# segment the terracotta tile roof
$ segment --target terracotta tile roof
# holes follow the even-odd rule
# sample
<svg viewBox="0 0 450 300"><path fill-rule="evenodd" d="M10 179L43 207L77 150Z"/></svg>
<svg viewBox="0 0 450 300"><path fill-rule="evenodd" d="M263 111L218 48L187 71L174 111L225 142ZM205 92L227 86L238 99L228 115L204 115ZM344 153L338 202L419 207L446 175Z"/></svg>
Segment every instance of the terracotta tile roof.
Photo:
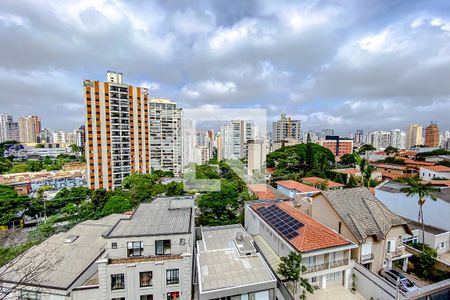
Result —
<svg viewBox="0 0 450 300"><path fill-rule="evenodd" d="M392 179L397 179L405 176L406 175L391 173L390 172L381 170L382 177L386 177Z"/></svg>
<svg viewBox="0 0 450 300"><path fill-rule="evenodd" d="M266 184L249 184L247 186L250 192L254 195L260 200L282 200L289 199L289 197L279 192L274 188L273 187Z"/></svg>
<svg viewBox="0 0 450 300"><path fill-rule="evenodd" d="M347 169L336 169L335 172L346 174L354 175L360 173L360 171L358 169L354 168L349 168Z"/></svg>
<svg viewBox="0 0 450 300"><path fill-rule="evenodd" d="M422 180L424 181L419 181L423 184L429 184L437 186L450 186L450 180L430 180L432 181Z"/></svg>
<svg viewBox="0 0 450 300"><path fill-rule="evenodd" d="M376 164L375 167L380 168L388 169L405 170L407 169L407 167L403 165L389 164Z"/></svg>
<svg viewBox="0 0 450 300"><path fill-rule="evenodd" d="M318 189L305 184L300 183L294 180L281 180L283 181L278 181L275 183L289 189L294 189L299 192L303 193L312 192L320 192L320 190Z"/></svg>
<svg viewBox="0 0 450 300"><path fill-rule="evenodd" d="M422 161L414 160L402 157L394 157L397 159L403 159L403 161L407 164L411 165L428 166L432 166L436 164L432 162Z"/></svg>
<svg viewBox="0 0 450 300"><path fill-rule="evenodd" d="M257 209L261 207L275 205L304 225L297 230L298 235L290 239L288 239L279 233L282 236L296 249L300 252L306 252L340 246L343 246L352 244L350 241L312 218L294 207L289 202L281 202L276 204L264 203L252 204L251 207L258 215Z"/></svg>
<svg viewBox="0 0 450 300"><path fill-rule="evenodd" d="M450 167L448 167L440 165L435 165L431 166L426 166L422 167L422 168L430 170L436 172L450 172Z"/></svg>
<svg viewBox="0 0 450 300"><path fill-rule="evenodd" d="M410 151L400 151L399 153L403 155L411 156L415 156L417 153L418 152Z"/></svg>
<svg viewBox="0 0 450 300"><path fill-rule="evenodd" d="M303 180L301 181L315 185L321 183L319 182L325 181L327 182L327 186L328 188L332 188L345 187L345 185L340 183L335 182L330 180L318 177L306 177L301 179Z"/></svg>
<svg viewBox="0 0 450 300"><path fill-rule="evenodd" d="M273 168L266 168L266 173L269 174L274 174L272 173L276 170Z"/></svg>

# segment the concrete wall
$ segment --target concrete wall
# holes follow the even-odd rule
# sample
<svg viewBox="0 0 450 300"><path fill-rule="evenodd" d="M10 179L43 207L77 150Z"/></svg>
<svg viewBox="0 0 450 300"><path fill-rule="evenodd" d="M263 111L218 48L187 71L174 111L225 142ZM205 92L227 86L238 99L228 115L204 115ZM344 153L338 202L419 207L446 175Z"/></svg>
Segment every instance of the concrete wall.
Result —
<svg viewBox="0 0 450 300"><path fill-rule="evenodd" d="M437 172L424 168L421 167L419 173L421 179L425 180L429 180L435 178L443 178L450 179L450 172Z"/></svg>
<svg viewBox="0 0 450 300"><path fill-rule="evenodd" d="M99 299L99 289L97 285L96 287L84 288L77 289L72 291L72 300L95 300Z"/></svg>
<svg viewBox="0 0 450 300"><path fill-rule="evenodd" d="M436 249L438 254L442 254L446 253L450 251L450 231L444 233L435 235L428 232L425 232L425 244L432 248ZM422 243L422 230L418 229L414 229L416 230L413 230L413 235L417 237L419 242ZM442 248L440 243L444 243L444 247Z"/></svg>
<svg viewBox="0 0 450 300"><path fill-rule="evenodd" d="M396 290L394 286L389 283L384 279L370 271L361 265L357 263L355 263L353 271L356 277L356 286L357 292L361 294L365 299L371 299L372 296L374 300L375 299L381 299L385 300L396 299Z"/></svg>

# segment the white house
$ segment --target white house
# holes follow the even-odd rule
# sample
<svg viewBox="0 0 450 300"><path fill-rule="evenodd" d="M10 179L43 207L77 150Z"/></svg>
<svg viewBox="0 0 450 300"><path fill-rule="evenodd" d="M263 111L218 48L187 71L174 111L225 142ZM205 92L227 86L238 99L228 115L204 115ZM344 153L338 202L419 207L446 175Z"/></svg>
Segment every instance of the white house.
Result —
<svg viewBox="0 0 450 300"><path fill-rule="evenodd" d="M437 165L433 165L435 166L428 166L420 167L420 178L423 180L428 180L437 178L441 178L450 179L450 168L445 166Z"/></svg>

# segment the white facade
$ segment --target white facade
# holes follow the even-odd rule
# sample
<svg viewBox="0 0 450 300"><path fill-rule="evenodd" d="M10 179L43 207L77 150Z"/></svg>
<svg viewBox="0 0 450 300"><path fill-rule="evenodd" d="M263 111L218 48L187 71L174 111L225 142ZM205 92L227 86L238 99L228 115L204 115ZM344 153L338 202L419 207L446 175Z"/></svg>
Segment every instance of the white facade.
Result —
<svg viewBox="0 0 450 300"><path fill-rule="evenodd" d="M247 142L250 140L255 138L255 125L251 122L240 120L234 120L222 126L221 132L222 144L221 144L223 156L224 159L238 159L243 158L247 156Z"/></svg>
<svg viewBox="0 0 450 300"><path fill-rule="evenodd" d="M446 171L438 171L426 168L427 167L421 167L419 173L420 178L423 180L432 180L436 178L441 178L450 179L450 170Z"/></svg>
<svg viewBox="0 0 450 300"><path fill-rule="evenodd" d="M410 124L407 129L406 134L406 149L409 149L414 146L421 145L422 143L422 126L421 126L417 124Z"/></svg>
<svg viewBox="0 0 450 300"><path fill-rule="evenodd" d="M405 149L406 147L406 134L405 132L400 130L401 129L394 129L390 131L390 145L398 149Z"/></svg>
<svg viewBox="0 0 450 300"><path fill-rule="evenodd" d="M175 105L177 104L167 99L150 98L149 108L150 118L148 127L150 131L150 160L151 168L158 170L171 171L176 175L180 175L182 171L183 159L182 126L182 110Z"/></svg>
<svg viewBox="0 0 450 300"><path fill-rule="evenodd" d="M263 140L249 140L248 145L248 154L247 158L248 168L248 175L252 175L256 173L259 174L263 174L265 169L266 161L266 156L268 152L268 145L267 141Z"/></svg>
<svg viewBox="0 0 450 300"><path fill-rule="evenodd" d="M13 118L12 115L4 114L0 114L0 143L8 140L8 123L13 122Z"/></svg>
<svg viewBox="0 0 450 300"><path fill-rule="evenodd" d="M375 131L370 133L369 137L370 141L370 144L377 149L382 149L386 148L391 145L391 133L388 131Z"/></svg>

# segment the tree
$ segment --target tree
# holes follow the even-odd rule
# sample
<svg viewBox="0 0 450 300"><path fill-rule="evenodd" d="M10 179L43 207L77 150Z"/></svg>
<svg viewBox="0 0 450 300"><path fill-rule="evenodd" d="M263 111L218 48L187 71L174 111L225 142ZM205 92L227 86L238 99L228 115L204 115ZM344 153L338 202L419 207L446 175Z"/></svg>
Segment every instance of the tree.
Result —
<svg viewBox="0 0 450 300"><path fill-rule="evenodd" d="M425 240L424 238L425 234L425 229L423 211L423 207L427 198L429 198L434 201L438 200L434 192L437 192L437 189L433 188L431 184L423 184L415 178L410 177L406 179L408 186L401 189L402 192L407 194L408 197L419 197L418 203L419 207L418 217L418 221L422 226L422 242L423 244L422 251L426 250L424 246Z"/></svg>
<svg viewBox="0 0 450 300"><path fill-rule="evenodd" d="M372 146L373 145L367 144L365 144L361 146L358 151L358 154L366 153L367 152L374 151L377 149Z"/></svg>
<svg viewBox="0 0 450 300"><path fill-rule="evenodd" d="M388 147L384 149L384 151L387 155L394 154L398 154L398 149L392 146L388 146Z"/></svg>
<svg viewBox="0 0 450 300"><path fill-rule="evenodd" d="M302 287L302 292L299 299L306 299L306 292L314 293L314 290L307 280L301 277L301 273L306 272L306 267L302 263L302 257L300 253L292 251L287 256L281 257L281 262L279 265L277 272L287 281L293 283L293 295L295 299L298 284L300 281L300 287Z"/></svg>
<svg viewBox="0 0 450 300"><path fill-rule="evenodd" d="M35 148L43 148L46 146L44 144L38 143L40 144L36 144Z"/></svg>
<svg viewBox="0 0 450 300"><path fill-rule="evenodd" d="M4 186L0 185L0 225L7 225L15 219L16 219L16 214L23 210L27 200L28 202L28 197L19 196L16 192L13 187L9 186Z"/></svg>
<svg viewBox="0 0 450 300"><path fill-rule="evenodd" d="M132 210L132 205L129 199L122 195L117 194L110 197L106 202L102 210L105 215L107 215L115 213L121 213Z"/></svg>
<svg viewBox="0 0 450 300"><path fill-rule="evenodd" d="M354 154L345 154L341 156L340 161L342 164L349 165L354 165L356 162L356 158Z"/></svg>
<svg viewBox="0 0 450 300"><path fill-rule="evenodd" d="M307 137L307 141L305 155L305 166L307 171L309 171L313 169L314 161L314 156L310 134L308 133Z"/></svg>
<svg viewBox="0 0 450 300"><path fill-rule="evenodd" d="M317 187L319 189L324 191L328 189L328 180L322 180L318 182Z"/></svg>
<svg viewBox="0 0 450 300"><path fill-rule="evenodd" d="M172 181L165 186L166 190L166 196L170 197L171 196L179 196L184 195L184 192L183 183L181 182Z"/></svg>
<svg viewBox="0 0 450 300"><path fill-rule="evenodd" d="M361 186L364 186L365 182L367 182L367 187L370 187L370 182L373 170L374 170L374 167L370 165L368 161L366 159L362 158L359 156L356 157L357 160L362 179L361 182Z"/></svg>
<svg viewBox="0 0 450 300"><path fill-rule="evenodd" d="M104 189L98 189L94 191L92 195L92 204L98 209L102 209L104 206L107 200L107 191Z"/></svg>

